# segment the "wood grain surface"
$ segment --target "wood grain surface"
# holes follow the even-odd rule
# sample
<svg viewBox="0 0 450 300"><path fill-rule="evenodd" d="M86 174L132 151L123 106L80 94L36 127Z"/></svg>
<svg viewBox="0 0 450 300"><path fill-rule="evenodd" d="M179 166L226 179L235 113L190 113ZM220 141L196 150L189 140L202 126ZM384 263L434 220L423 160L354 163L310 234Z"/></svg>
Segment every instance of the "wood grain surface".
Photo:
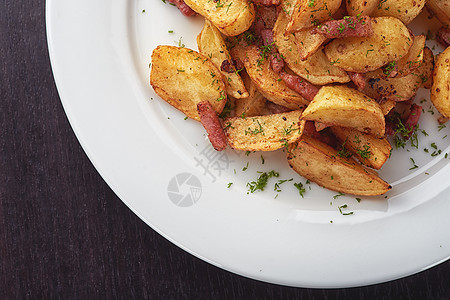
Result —
<svg viewBox="0 0 450 300"><path fill-rule="evenodd" d="M53 80L46 41L45 26L45 0L1 0L0 5L0 60L1 64L0 147L0 299L117 299L175 299L179 298L202 299L300 298L305 299L400 299L404 298L423 299L446 299L450 297L450 261L443 263L431 269L409 277L372 286L348 289L323 290L285 287L256 281L233 274L203 262L170 243L142 222L121 202L104 182L85 155L72 131L64 112Z"/></svg>

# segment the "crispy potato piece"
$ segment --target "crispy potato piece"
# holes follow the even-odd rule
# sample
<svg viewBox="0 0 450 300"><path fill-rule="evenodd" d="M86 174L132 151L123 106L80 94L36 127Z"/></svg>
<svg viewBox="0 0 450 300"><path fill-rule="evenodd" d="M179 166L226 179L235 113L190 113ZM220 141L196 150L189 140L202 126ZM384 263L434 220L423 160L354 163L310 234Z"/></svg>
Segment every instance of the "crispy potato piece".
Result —
<svg viewBox="0 0 450 300"><path fill-rule="evenodd" d="M290 18L298 1L299 0L281 0L280 2L281 10Z"/></svg>
<svg viewBox="0 0 450 300"><path fill-rule="evenodd" d="M446 118L450 118L450 47L447 47L442 53L438 55L433 73L433 84L431 89L431 93L430 97L432 102L438 111Z"/></svg>
<svg viewBox="0 0 450 300"><path fill-rule="evenodd" d="M432 85L433 81L433 75L432 77L434 66L434 55L431 49L427 47L425 47L423 53L423 60L419 67L414 70L413 70L411 74L413 74L421 79L421 87L425 88L426 89L430 89Z"/></svg>
<svg viewBox="0 0 450 300"><path fill-rule="evenodd" d="M314 34L310 32L312 30L309 28L305 29L298 31L294 32L293 34L295 38L298 49L298 53L301 60L305 60L316 52L328 39L324 36L320 34Z"/></svg>
<svg viewBox="0 0 450 300"><path fill-rule="evenodd" d="M261 94L270 101L271 101L279 105L287 107L291 109L297 109L306 105L309 103L308 101L296 92L286 86L283 80L281 80L280 76L271 69L268 57L263 57L257 47L253 45L245 47L238 45L231 50L233 57L238 57L243 61L247 72Z"/></svg>
<svg viewBox="0 0 450 300"><path fill-rule="evenodd" d="M354 159L341 157L334 148L311 137L303 135L297 143L290 145L287 154L287 158L290 165L298 174L326 188L336 191L348 194L370 196L383 194L390 190L392 187L378 176L375 171L366 168L357 163Z"/></svg>
<svg viewBox="0 0 450 300"><path fill-rule="evenodd" d="M295 4L290 20L287 26L287 33L291 33L303 29L311 27L325 21L329 20L334 13L338 10L341 4L341 0L298 0Z"/></svg>
<svg viewBox="0 0 450 300"><path fill-rule="evenodd" d="M423 34L418 36L414 36L412 45L407 54L398 61L397 62L397 77L405 76L409 74L414 70L420 66L423 60L423 55L425 44L426 38Z"/></svg>
<svg viewBox="0 0 450 300"><path fill-rule="evenodd" d="M318 85L323 85L336 82L345 83L350 81L348 74L343 70L330 64L322 49L319 50L307 59L303 61L298 59L299 54L295 37L291 34L287 35L284 34L288 20L284 13L280 12L277 21L273 30L274 34L274 40L279 52L283 57L285 62L293 72L310 82L310 83Z"/></svg>
<svg viewBox="0 0 450 300"><path fill-rule="evenodd" d="M426 0L383 0L379 2L376 8L372 13L372 16L377 17L385 16L389 16L397 18L405 24L409 24L413 19L417 17L422 10L425 4Z"/></svg>
<svg viewBox="0 0 450 300"><path fill-rule="evenodd" d="M380 106L381 110L382 108L383 113L385 116L389 114L390 111L394 108L395 108L397 102L392 100L384 100L379 102Z"/></svg>
<svg viewBox="0 0 450 300"><path fill-rule="evenodd" d="M250 2L246 0L222 0L218 1L202 0L185 0L185 3L192 8L196 12L212 22L224 35L231 36L235 36L241 34L249 28L253 22L255 17L255 12L254 5Z"/></svg>
<svg viewBox="0 0 450 300"><path fill-rule="evenodd" d="M223 61L227 60L231 61L231 57L226 46L223 38L219 30L209 21L205 19L204 27L197 37L197 41L199 52L210 58L210 59L222 73L225 78L226 90L228 95L238 99L248 97L248 93L240 76L237 72L229 73L221 70L221 66Z"/></svg>
<svg viewBox="0 0 450 300"><path fill-rule="evenodd" d="M236 101L235 102L235 116L247 117L258 116L267 114L268 112L266 108L266 100L262 94L258 91L255 85L250 78L244 70L241 74L249 95L247 98L242 98Z"/></svg>
<svg viewBox="0 0 450 300"><path fill-rule="evenodd" d="M377 7L380 1L381 0L347 0L347 6L346 6L348 14L351 16L355 16L359 14L364 15L371 15L371 14Z"/></svg>
<svg viewBox="0 0 450 300"><path fill-rule="evenodd" d="M221 112L227 100L225 89L225 85L220 72L214 64L203 55L195 51L185 48L170 46L159 46L152 52L152 64L150 76L150 83L156 93L164 100L193 119L200 120L197 110L197 103L205 100L209 101L217 113Z"/></svg>
<svg viewBox="0 0 450 300"><path fill-rule="evenodd" d="M301 60L305 60L306 59L317 51L322 44L328 39L320 34L311 34L310 32L311 28L304 28L304 29L291 33L294 35L298 49L298 54ZM281 4L281 10L278 17L279 19L282 14L281 18L283 18L282 22L286 24L285 27L291 18L295 6L299 0L282 0L280 6ZM283 34L287 35L286 32Z"/></svg>
<svg viewBox="0 0 450 300"><path fill-rule="evenodd" d="M447 26L450 26L450 4L448 0L427 0L426 3L427 8L429 8L437 18L440 22Z"/></svg>
<svg viewBox="0 0 450 300"><path fill-rule="evenodd" d="M332 126L330 129L346 149L352 153L362 164L375 169L380 169L387 160L389 158L392 148L389 142L386 138L378 138L372 135L361 132L356 129Z"/></svg>
<svg viewBox="0 0 450 300"><path fill-rule="evenodd" d="M379 137L385 136L385 120L384 115L378 103L357 90L344 86L323 86L302 114L302 119L321 122L326 124L338 126L354 128L360 131L372 134Z"/></svg>
<svg viewBox="0 0 450 300"><path fill-rule="evenodd" d="M404 101L413 98L420 87L423 87L432 75L433 65L432 61L434 57L430 49L424 48L429 50L424 51L426 57L420 66L409 74L403 77L389 78L379 78L379 71L366 73L366 79L367 81L364 88L359 90L373 99L379 100Z"/></svg>
<svg viewBox="0 0 450 300"><path fill-rule="evenodd" d="M390 62L398 60L407 54L412 44L411 36L407 27L398 19L391 17L379 17L377 18L372 18L372 24L374 32L372 36L368 37L351 37L335 39L325 47L325 53L331 63L347 71L362 73L375 70L385 65Z"/></svg>
<svg viewBox="0 0 450 300"><path fill-rule="evenodd" d="M294 142L299 139L303 131L305 122L300 121L302 110L291 111L291 112L246 118L237 117L226 119L224 123L228 144L234 149L250 151L273 151L285 147L289 144Z"/></svg>
<svg viewBox="0 0 450 300"><path fill-rule="evenodd" d="M425 44L426 39L424 35L417 36L413 36L413 41L412 45L407 54L398 61L392 62L381 68L373 71L377 78L396 77L402 77L408 75L418 67L420 66L423 60L423 55Z"/></svg>

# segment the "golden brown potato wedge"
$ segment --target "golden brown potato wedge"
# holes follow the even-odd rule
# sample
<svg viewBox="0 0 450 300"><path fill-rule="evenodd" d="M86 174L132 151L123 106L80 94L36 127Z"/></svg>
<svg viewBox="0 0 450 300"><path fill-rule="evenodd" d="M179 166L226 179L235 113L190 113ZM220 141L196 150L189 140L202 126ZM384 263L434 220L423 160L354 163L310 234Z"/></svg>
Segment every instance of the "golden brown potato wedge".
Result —
<svg viewBox="0 0 450 300"><path fill-rule="evenodd" d="M365 87L360 91L372 98L378 100L405 101L410 99L415 96L417 90L425 85L427 81L431 81L433 66L432 59L433 61L433 56L431 52L428 48L426 48L424 59L421 65L406 76L393 78L380 78L378 71L366 73L365 76L367 81Z"/></svg>
<svg viewBox="0 0 450 300"><path fill-rule="evenodd" d="M360 131L372 134L379 137L385 136L385 120L384 115L378 103L357 90L344 86L323 86L302 114L302 119L320 122L331 125L354 128Z"/></svg>
<svg viewBox="0 0 450 300"><path fill-rule="evenodd" d="M378 17L385 16L389 16L397 18L405 24L409 24L413 19L417 17L422 10L425 4L426 0L380 0L376 8L372 13L372 16Z"/></svg>
<svg viewBox="0 0 450 300"><path fill-rule="evenodd" d="M345 83L350 81L348 74L342 69L330 64L322 49L318 50L310 57L303 61L299 59L299 55L298 46L295 38L292 34L284 35L288 19L284 13L280 12L277 21L273 30L274 34L274 40L279 52L282 56L285 62L293 72L315 85L323 85L336 82L341 83Z"/></svg>
<svg viewBox="0 0 450 300"><path fill-rule="evenodd" d="M217 1L205 0L185 0L185 3L196 12L212 22L224 35L231 36L235 36L241 34L249 28L253 22L255 17L255 11L254 6L250 1L244 0L221 0Z"/></svg>
<svg viewBox="0 0 450 300"><path fill-rule="evenodd" d="M334 13L338 10L341 4L341 0L298 0L295 4L290 20L287 26L287 33L291 33L297 31L317 25L322 22L329 20Z"/></svg>
<svg viewBox="0 0 450 300"><path fill-rule="evenodd" d="M329 59L330 63L351 72L364 73L378 69L392 61L396 61L405 56L408 52L412 44L411 36L407 27L398 19L391 17L380 17L371 19L374 32L372 36L366 37L351 37L335 39L325 47L325 53Z"/></svg>
<svg viewBox="0 0 450 300"><path fill-rule="evenodd" d="M356 157L362 164L375 169L380 169L390 156L392 148L389 142L386 138L378 138L372 135L364 133L354 129L350 128L338 127L334 126L330 128L342 145Z"/></svg>
<svg viewBox="0 0 450 300"><path fill-rule="evenodd" d="M382 100L384 101L380 101L379 103L384 115L386 116L393 108L395 108L397 102L392 100Z"/></svg>
<svg viewBox="0 0 450 300"><path fill-rule="evenodd" d="M237 116L246 117L259 116L267 114L266 104L266 100L262 94L258 91L255 85L250 78L244 70L241 74L249 95L247 98L242 98L236 101L235 102L235 115Z"/></svg>
<svg viewBox="0 0 450 300"><path fill-rule="evenodd" d="M369 73L377 75L370 75L378 78L395 77L402 77L407 75L420 66L423 60L423 55L425 44L426 39L424 35L417 36L412 36L413 42L411 47L406 55L397 61L391 62L383 67Z"/></svg>
<svg viewBox="0 0 450 300"><path fill-rule="evenodd" d="M285 147L299 139L303 131L304 126L304 122L300 121L302 110L291 111L291 112L244 118L239 117L229 118L224 121L226 135L228 144L234 149L250 151L273 151Z"/></svg>
<svg viewBox="0 0 450 300"><path fill-rule="evenodd" d="M286 85L279 75L271 69L269 59L260 53L258 47L253 45L245 47L238 45L231 50L233 57L238 57L243 61L247 72L249 76L261 94L270 101L271 101L279 105L287 107L291 109L297 109L308 104L309 102L299 94L286 86Z"/></svg>
<svg viewBox="0 0 450 300"><path fill-rule="evenodd" d="M427 47L425 47L423 53L423 58L422 62L419 67L412 71L411 73L420 78L421 80L421 87L428 89L430 89L432 85L433 81L433 75L432 77L434 66L434 55L431 49Z"/></svg>
<svg viewBox="0 0 450 300"><path fill-rule="evenodd" d="M301 60L305 60L316 52L327 40L326 36L319 34L314 34L310 32L310 27L293 33L297 44L299 57Z"/></svg>
<svg viewBox="0 0 450 300"><path fill-rule="evenodd" d="M224 81L220 72L214 64L205 56L195 51L185 48L170 46L158 46L153 52L151 58L152 60L150 78L150 83L154 90L160 97L171 105L183 112L189 117L196 120L200 120L197 110L197 103L208 100L218 114L221 112L227 100Z"/></svg>
<svg viewBox="0 0 450 300"><path fill-rule="evenodd" d="M447 26L450 26L450 2L447 0L427 0L426 3L427 8L429 8L437 18L440 22Z"/></svg>
<svg viewBox="0 0 450 300"><path fill-rule="evenodd" d="M296 3L297 5L298 0L281 0L280 3L281 10L290 18L294 10Z"/></svg>
<svg viewBox="0 0 450 300"><path fill-rule="evenodd" d="M372 170L367 169L359 164L353 159L340 156L334 148L313 138L303 135L297 143L290 145L287 154L287 158L290 165L298 174L326 188L343 193L357 195L371 196L384 194L392 188L388 183L383 180Z"/></svg>
<svg viewBox="0 0 450 300"><path fill-rule="evenodd" d="M442 53L438 55L433 73L433 84L431 89L431 93L430 97L432 102L438 111L446 118L450 118L450 47L447 47Z"/></svg>
<svg viewBox="0 0 450 300"><path fill-rule="evenodd" d="M396 77L400 77L405 76L409 74L414 70L419 67L423 60L423 55L425 44L426 38L423 34L418 36L414 36L412 45L407 54L398 61L397 62L397 73Z"/></svg>
<svg viewBox="0 0 450 300"><path fill-rule="evenodd" d="M380 1L381 0L346 0L346 5L347 11L350 16L363 15L371 15L371 14L377 7Z"/></svg>
<svg viewBox="0 0 450 300"><path fill-rule="evenodd" d="M226 46L223 38L219 30L209 21L205 20L204 26L197 38L197 43L199 51L211 60L221 72L225 79L226 89L228 95L238 99L248 97L248 93L240 76L237 71L231 73L223 71L221 69L222 62L226 60L231 61L231 57Z"/></svg>

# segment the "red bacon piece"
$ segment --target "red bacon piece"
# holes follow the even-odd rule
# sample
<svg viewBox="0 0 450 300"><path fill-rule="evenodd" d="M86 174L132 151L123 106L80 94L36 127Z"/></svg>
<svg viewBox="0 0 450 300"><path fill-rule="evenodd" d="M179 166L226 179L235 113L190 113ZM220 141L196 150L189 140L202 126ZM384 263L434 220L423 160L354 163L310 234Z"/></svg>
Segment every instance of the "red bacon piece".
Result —
<svg viewBox="0 0 450 300"><path fill-rule="evenodd" d="M371 19L367 16L347 16L342 19L338 20L333 20L325 22L312 29L311 33L315 34L319 34L323 35L328 38L360 37L372 36L373 32L373 28L371 24Z"/></svg>
<svg viewBox="0 0 450 300"><path fill-rule="evenodd" d="M188 6L184 1L185 0L168 0L168 2L173 4L180 10L182 14L189 17L190 16L195 16L197 13Z"/></svg>
<svg viewBox="0 0 450 300"><path fill-rule="evenodd" d="M365 77L363 73L350 72L348 71L347 73L354 84L360 89L364 89L366 82Z"/></svg>
<svg viewBox="0 0 450 300"><path fill-rule="evenodd" d="M273 31L270 29L265 29L261 31L261 36L263 40L263 43L267 50L270 54L270 64L273 71L278 74L284 69L284 61L281 56L278 52L275 45L273 37Z"/></svg>
<svg viewBox="0 0 450 300"><path fill-rule="evenodd" d="M197 110L199 114L201 123L206 130L209 139L215 150L220 151L224 150L227 146L226 137L222 125L218 116L209 101L203 101L197 104Z"/></svg>
<svg viewBox="0 0 450 300"><path fill-rule="evenodd" d="M418 105L414 104L411 105L411 106L409 115L408 115L404 124L407 131L408 131L409 135L408 137L410 137L414 131L417 125L422 112L422 107Z"/></svg>
<svg viewBox="0 0 450 300"><path fill-rule="evenodd" d="M437 31L436 35L436 39L442 46L446 47L450 46L450 28L442 27Z"/></svg>
<svg viewBox="0 0 450 300"><path fill-rule="evenodd" d="M286 107L279 105L267 100L266 102L266 106L269 111L273 114L285 113L293 110Z"/></svg>
<svg viewBox="0 0 450 300"><path fill-rule="evenodd" d="M292 75L289 74L284 72L280 72L280 76L287 86L288 87L293 90L300 94L302 97L309 101L313 101L312 100L317 93L319 89L315 86L298 76Z"/></svg>
<svg viewBox="0 0 450 300"><path fill-rule="evenodd" d="M256 4L259 4L265 6L275 6L280 4L281 2L281 0L253 0L252 2Z"/></svg>

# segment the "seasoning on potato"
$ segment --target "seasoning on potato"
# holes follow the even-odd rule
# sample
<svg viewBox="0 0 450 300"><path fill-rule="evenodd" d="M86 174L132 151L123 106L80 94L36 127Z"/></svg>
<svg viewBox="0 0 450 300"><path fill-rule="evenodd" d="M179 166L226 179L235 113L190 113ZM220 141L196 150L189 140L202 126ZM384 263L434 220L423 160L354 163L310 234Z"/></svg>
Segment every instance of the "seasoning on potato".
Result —
<svg viewBox="0 0 450 300"><path fill-rule="evenodd" d="M223 80L222 75L216 66L206 57L200 53L186 48L171 46L159 46L152 52L152 66L150 76L150 83L154 90L161 98L193 119L200 120L197 110L197 103L204 101L209 101L216 112L220 114L222 111L227 99L225 89L225 84Z"/></svg>

